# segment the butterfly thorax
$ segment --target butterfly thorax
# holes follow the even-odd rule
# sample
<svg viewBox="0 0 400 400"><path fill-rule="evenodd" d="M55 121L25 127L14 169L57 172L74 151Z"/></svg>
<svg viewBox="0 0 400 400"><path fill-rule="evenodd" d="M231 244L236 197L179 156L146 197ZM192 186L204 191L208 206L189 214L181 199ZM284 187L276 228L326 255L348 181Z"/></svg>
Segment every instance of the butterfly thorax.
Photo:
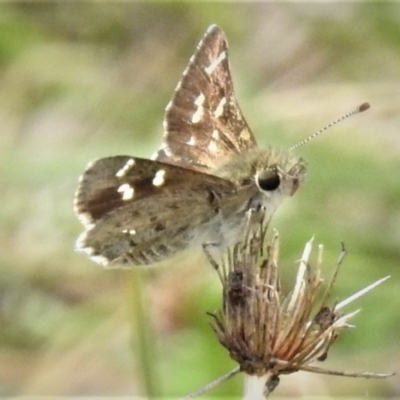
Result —
<svg viewBox="0 0 400 400"><path fill-rule="evenodd" d="M304 161L295 157L290 152L269 148L264 150L257 149L236 156L225 162L212 173L235 184L237 195L221 200L220 205L220 218L214 220L207 235L215 237L215 244L224 247L234 242L243 231L247 222L245 215L249 209L262 211L264 219L270 219L274 212L285 198L292 195L303 181L305 176L306 168Z"/></svg>

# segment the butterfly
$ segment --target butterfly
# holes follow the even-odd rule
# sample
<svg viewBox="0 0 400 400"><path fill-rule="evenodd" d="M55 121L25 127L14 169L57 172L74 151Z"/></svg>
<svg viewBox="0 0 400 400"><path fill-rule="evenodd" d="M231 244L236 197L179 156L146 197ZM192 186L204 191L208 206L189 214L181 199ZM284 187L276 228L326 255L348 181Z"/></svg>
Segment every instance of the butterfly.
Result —
<svg viewBox="0 0 400 400"><path fill-rule="evenodd" d="M247 220L245 216L250 209L262 214L263 218L269 219L285 198L292 196L303 182L306 171L306 164L291 152L272 148L260 149L242 113L235 97L228 57L228 44L224 33L217 25L211 25L195 50L166 110L163 124L164 130L162 145L151 160L125 155L103 158L89 164L81 177L75 198L74 210L86 229L77 240L77 249L86 252L92 260L105 266L136 266L152 264L165 259L189 247L208 244L222 249L234 242L242 235Z"/></svg>

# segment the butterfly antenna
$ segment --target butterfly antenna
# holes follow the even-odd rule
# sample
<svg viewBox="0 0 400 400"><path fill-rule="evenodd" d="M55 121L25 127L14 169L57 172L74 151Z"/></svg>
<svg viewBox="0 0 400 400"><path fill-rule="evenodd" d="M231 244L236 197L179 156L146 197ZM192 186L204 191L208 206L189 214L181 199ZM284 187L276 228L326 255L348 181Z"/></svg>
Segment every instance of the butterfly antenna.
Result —
<svg viewBox="0 0 400 400"><path fill-rule="evenodd" d="M346 119L351 116L362 112L365 111L370 108L370 104L368 103L364 103L359 106L353 110L342 116L316 132L307 137L298 143L289 148L289 152L305 144L319 135L331 127Z"/></svg>

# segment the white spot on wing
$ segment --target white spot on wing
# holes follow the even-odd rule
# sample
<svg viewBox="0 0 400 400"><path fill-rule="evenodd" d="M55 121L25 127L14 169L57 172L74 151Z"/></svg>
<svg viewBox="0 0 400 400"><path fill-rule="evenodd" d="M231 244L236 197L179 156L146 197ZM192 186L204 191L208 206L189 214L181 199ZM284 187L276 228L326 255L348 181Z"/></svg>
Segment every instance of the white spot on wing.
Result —
<svg viewBox="0 0 400 400"><path fill-rule="evenodd" d="M189 71L189 67L186 67L185 70L184 70L182 75L185 76L187 75ZM189 61L190 63L190 58Z"/></svg>
<svg viewBox="0 0 400 400"><path fill-rule="evenodd" d="M153 185L158 187L162 186L165 182L165 177L166 171L162 169L158 171L157 171L152 181Z"/></svg>
<svg viewBox="0 0 400 400"><path fill-rule="evenodd" d="M130 158L121 169L119 169L115 175L116 177L120 178L126 175L130 168L135 165L135 163L134 159Z"/></svg>
<svg viewBox="0 0 400 400"><path fill-rule="evenodd" d="M137 232L133 229L129 230L128 229L124 229L123 231L122 229L122 233L123 233L127 234L126 233L130 235L135 235L136 233Z"/></svg>
<svg viewBox="0 0 400 400"><path fill-rule="evenodd" d="M245 128L241 131L240 136L240 138L244 140L249 140L250 138L250 133L247 128Z"/></svg>
<svg viewBox="0 0 400 400"><path fill-rule="evenodd" d="M214 142L216 141L210 141L209 145L208 146L209 151L213 153L217 151L217 147L218 148L216 143Z"/></svg>
<svg viewBox="0 0 400 400"><path fill-rule="evenodd" d="M95 161L91 161L87 164L86 169L88 169L92 168L94 164L95 164L97 160L93 160Z"/></svg>
<svg viewBox="0 0 400 400"><path fill-rule="evenodd" d="M201 94L198 96L194 102L194 103L197 107L197 108L195 112L192 117L191 122L194 123L198 123L201 119L203 117L204 111L203 104L205 100L205 97L203 93L199 93Z"/></svg>
<svg viewBox="0 0 400 400"><path fill-rule="evenodd" d="M212 133L212 138L215 140L219 140L220 138L219 131L216 129L214 129Z"/></svg>
<svg viewBox="0 0 400 400"><path fill-rule="evenodd" d="M167 105L165 109L165 111L169 111L171 108L173 104L171 100Z"/></svg>
<svg viewBox="0 0 400 400"><path fill-rule="evenodd" d="M83 251L90 255L93 254L93 249L89 247L85 247L84 241L85 243L87 236L87 232L82 232L84 233L80 234L76 242L76 250Z"/></svg>
<svg viewBox="0 0 400 400"><path fill-rule="evenodd" d="M182 81L183 80L179 81L175 89L176 92L180 90L182 85Z"/></svg>
<svg viewBox="0 0 400 400"><path fill-rule="evenodd" d="M120 193L122 193L122 200L127 201L127 200L131 200L134 196L134 190L132 186L126 183L124 184L123 184L116 190Z"/></svg>
<svg viewBox="0 0 400 400"><path fill-rule="evenodd" d="M223 114L225 104L226 104L226 97L222 98L217 107L214 113L214 115L217 119L218 118Z"/></svg>
<svg viewBox="0 0 400 400"><path fill-rule="evenodd" d="M224 51L220 53L216 60L213 61L209 66L204 68L205 72L209 75L211 75L218 66L226 57L226 52Z"/></svg>
<svg viewBox="0 0 400 400"><path fill-rule="evenodd" d="M163 152L166 157L171 157L172 155L172 153L170 149L166 143L163 143L160 149L151 156L151 159L154 160L159 156L159 154Z"/></svg>
<svg viewBox="0 0 400 400"><path fill-rule="evenodd" d="M193 146L196 144L196 140L194 136L191 136L191 137L187 142L188 145Z"/></svg>
<svg viewBox="0 0 400 400"><path fill-rule="evenodd" d="M93 219L90 213L88 212L83 212L79 211L77 204L78 204L77 200L75 198L75 211L77 214L78 218L83 225L87 228L89 228L92 224Z"/></svg>

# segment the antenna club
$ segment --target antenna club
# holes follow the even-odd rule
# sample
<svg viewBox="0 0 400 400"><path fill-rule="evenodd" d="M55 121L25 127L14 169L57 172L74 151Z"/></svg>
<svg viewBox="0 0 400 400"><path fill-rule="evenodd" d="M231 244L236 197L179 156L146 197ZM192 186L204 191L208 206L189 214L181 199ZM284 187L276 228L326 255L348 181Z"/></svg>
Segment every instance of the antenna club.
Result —
<svg viewBox="0 0 400 400"><path fill-rule="evenodd" d="M370 108L370 104L368 102L364 102L366 103L361 104L358 109L359 112L362 112L368 110Z"/></svg>

